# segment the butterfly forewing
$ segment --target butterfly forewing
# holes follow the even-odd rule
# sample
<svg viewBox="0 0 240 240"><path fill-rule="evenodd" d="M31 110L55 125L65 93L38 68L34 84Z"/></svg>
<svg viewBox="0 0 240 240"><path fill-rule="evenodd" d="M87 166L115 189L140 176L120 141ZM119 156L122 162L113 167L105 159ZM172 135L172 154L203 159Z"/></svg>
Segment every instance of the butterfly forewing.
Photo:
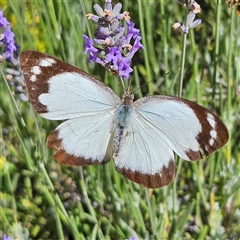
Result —
<svg viewBox="0 0 240 240"><path fill-rule="evenodd" d="M33 51L26 51L22 53L20 58L22 70L26 81L26 85L30 100L37 112L42 116L48 119L70 119L59 126L48 138L47 142L47 146L56 150L55 158L61 162L70 165L87 165L100 163L109 161L112 155L113 147L110 141L114 127L114 120L118 106L121 102L120 98L106 85L80 70L49 55Z"/></svg>
<svg viewBox="0 0 240 240"><path fill-rule="evenodd" d="M32 51L24 51L20 57L21 67L26 81L26 85L30 100L37 112L42 116L48 119L55 119L59 120L72 118L95 114L101 111L103 112L117 108L121 101L111 88L84 72L58 59L43 53Z"/></svg>

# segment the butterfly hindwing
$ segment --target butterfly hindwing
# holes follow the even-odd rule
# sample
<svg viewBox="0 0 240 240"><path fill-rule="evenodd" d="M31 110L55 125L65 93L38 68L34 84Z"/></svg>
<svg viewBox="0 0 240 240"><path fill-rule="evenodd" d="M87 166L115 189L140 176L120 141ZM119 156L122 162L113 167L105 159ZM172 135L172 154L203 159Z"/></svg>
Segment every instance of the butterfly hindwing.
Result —
<svg viewBox="0 0 240 240"><path fill-rule="evenodd" d="M111 158L113 154L113 142L112 138L114 129L114 122L111 113L106 113L98 114L94 116L88 116L80 118L71 119L64 122L57 127L54 132L49 135L47 141L47 146L52 149L56 150L55 159L62 163L69 165L76 165L83 166L104 163L108 162Z"/></svg>
<svg viewBox="0 0 240 240"><path fill-rule="evenodd" d="M116 170L132 181L139 183L144 186L151 188L157 188L162 187L169 184L173 180L174 176L174 155L172 150L166 142L163 136L159 135L160 131L154 126L153 126L143 119L136 117L131 126L127 129L127 133L119 149L119 151L114 154L114 159L116 166Z"/></svg>

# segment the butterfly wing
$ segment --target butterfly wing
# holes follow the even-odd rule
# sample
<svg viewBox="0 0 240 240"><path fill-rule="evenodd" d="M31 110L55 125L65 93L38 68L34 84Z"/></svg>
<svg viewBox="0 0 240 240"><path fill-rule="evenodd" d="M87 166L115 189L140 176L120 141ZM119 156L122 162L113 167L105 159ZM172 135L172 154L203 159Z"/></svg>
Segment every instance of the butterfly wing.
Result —
<svg viewBox="0 0 240 240"><path fill-rule="evenodd" d="M167 185L173 180L174 176L174 155L172 150L161 135L159 135L159 131L157 127L153 126L143 119L137 117L133 122L131 126L127 129L127 133L124 138L122 142L118 152L114 153L114 159L117 171L129 179L146 187L153 188L159 188Z"/></svg>
<svg viewBox="0 0 240 240"><path fill-rule="evenodd" d="M138 100L134 103L135 109L134 121L128 130L124 141L119 150L114 157L116 165L116 169L122 174L131 180L151 188L157 188L162 187L170 183L174 176L174 160L173 151L186 160L199 160L213 152L225 144L228 140L228 132L225 126L217 116L204 108L192 102L180 98L167 96L149 96Z"/></svg>
<svg viewBox="0 0 240 240"><path fill-rule="evenodd" d="M47 146L57 151L54 156L56 160L57 160L61 163L69 165L76 165L83 166L99 164L108 162L111 158L113 154L113 143L114 123L112 114L107 112L108 113L104 113L78 118L70 119L64 122L57 127L48 137L47 142Z"/></svg>
<svg viewBox="0 0 240 240"><path fill-rule="evenodd" d="M43 53L32 51L26 51L22 53L20 58L21 66L26 81L26 85L30 100L34 108L42 117L53 120L57 120L70 119L62 124L49 136L47 142L47 146L56 150L55 158L60 162L71 165L82 165L96 164L109 161L113 150L110 142L114 128L114 119L116 114L116 110L121 101L119 97L107 86L93 77L82 71L58 59Z"/></svg>

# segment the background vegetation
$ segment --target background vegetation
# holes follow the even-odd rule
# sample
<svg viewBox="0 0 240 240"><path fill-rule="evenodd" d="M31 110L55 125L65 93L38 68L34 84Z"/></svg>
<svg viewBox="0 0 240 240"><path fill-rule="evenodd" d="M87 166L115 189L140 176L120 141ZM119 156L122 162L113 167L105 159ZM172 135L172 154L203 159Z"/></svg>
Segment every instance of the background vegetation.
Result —
<svg viewBox="0 0 240 240"><path fill-rule="evenodd" d="M46 136L60 123L43 119L34 112L29 102L19 101L18 94L14 95L16 106L1 76L0 83L0 189L0 236L6 234L13 239L128 239L132 237L143 239L240 239L240 149L239 145L240 135L240 37L240 18L236 14L236 9L229 9L223 1L206 0L201 6L203 11L196 17L202 19L202 24L197 28L190 31L187 40L186 63L182 96L198 103L217 113L229 129L230 138L228 144L205 160L197 162L187 162L176 158L176 178L169 186L155 190L147 189L129 181L115 171L113 161L105 165L90 167L67 167L59 164L53 158L53 152L45 148ZM93 12L93 1L1 1L0 8L11 23L17 44L24 50L36 50L45 52L62 59L97 77L109 85L121 96L121 90L116 79L99 66L87 64L87 56L83 54L83 33L94 36L94 24L86 19L85 13ZM183 35L181 31L171 29L174 22L184 22L188 11L176 1L131 1L123 0L123 10L129 11L133 22L140 28L146 50L138 53L134 59L134 74L132 86L133 90L150 80L152 81L135 92L136 98L150 94L178 95L182 49ZM2 69L6 70L6 63L2 63ZM167 71L172 71L169 75L162 77ZM103 6L104 1L94 1Z"/></svg>

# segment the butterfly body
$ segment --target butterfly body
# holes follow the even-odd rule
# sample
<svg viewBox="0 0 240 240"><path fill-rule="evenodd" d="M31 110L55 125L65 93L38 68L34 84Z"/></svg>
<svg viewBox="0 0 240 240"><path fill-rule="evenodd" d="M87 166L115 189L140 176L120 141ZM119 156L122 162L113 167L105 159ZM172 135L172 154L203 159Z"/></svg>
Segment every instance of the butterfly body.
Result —
<svg viewBox="0 0 240 240"><path fill-rule="evenodd" d="M189 161L201 159L209 155L225 144L228 139L228 133L226 128L219 118L213 113L195 103L177 97L157 95L149 96L133 101L133 95L127 91L123 94L122 101L111 88L88 74L72 66L46 54L33 51L26 51L21 54L20 60L22 69L25 77L27 90L32 104L35 109L42 117L53 120L66 120L57 127L48 137L47 146L55 150L55 159L63 164L83 166L106 163L113 157L117 171L129 179L146 187L153 188L163 187L171 182L174 177L174 152L184 159Z"/></svg>
<svg viewBox="0 0 240 240"><path fill-rule="evenodd" d="M114 134L114 152L116 156L118 152L121 144L127 136L127 129L131 126L134 113L133 96L132 94L127 93L123 95L123 97L122 102L118 109L117 113L116 122L116 126Z"/></svg>

